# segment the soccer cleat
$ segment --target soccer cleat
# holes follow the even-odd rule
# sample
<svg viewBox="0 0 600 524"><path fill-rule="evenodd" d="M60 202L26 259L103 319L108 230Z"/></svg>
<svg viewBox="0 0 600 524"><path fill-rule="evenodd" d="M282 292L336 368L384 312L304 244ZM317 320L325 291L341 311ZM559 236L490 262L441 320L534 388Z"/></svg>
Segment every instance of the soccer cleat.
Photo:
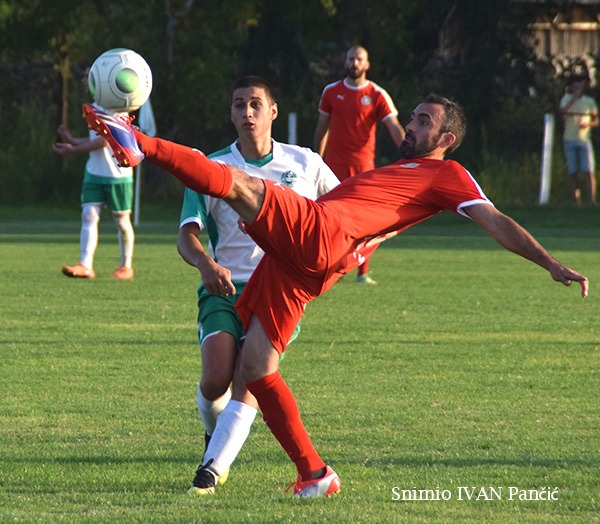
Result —
<svg viewBox="0 0 600 524"><path fill-rule="evenodd" d="M124 267L126 266L121 266L113 273L112 278L118 280L132 280L134 277L134 271L132 268Z"/></svg>
<svg viewBox="0 0 600 524"><path fill-rule="evenodd" d="M229 468L221 475L219 475L208 467L211 461L206 465L200 465L196 472L196 474L191 487L187 490L187 494L201 496L203 495L214 494L216 486L223 486L227 480L229 473Z"/></svg>
<svg viewBox="0 0 600 524"><path fill-rule="evenodd" d="M376 285L378 281L373 280L368 274L364 274L362 275L358 275L357 278L357 283L369 285Z"/></svg>
<svg viewBox="0 0 600 524"><path fill-rule="evenodd" d="M323 477L319 479L313 479L306 481L302 481L300 475L295 483L289 485L286 489L286 492L293 484L294 488L293 495L300 497L328 497L339 492L341 487L341 482L338 475L328 466L326 466L326 471Z"/></svg>
<svg viewBox="0 0 600 524"><path fill-rule="evenodd" d="M69 277L74 278L92 279L95 278L95 273L92 269L87 267L80 263L73 266L63 266L61 269L62 273Z"/></svg>
<svg viewBox="0 0 600 524"><path fill-rule="evenodd" d="M107 141L119 166L124 167L133 167L137 165L144 159L144 155L139 148L134 135L133 130L130 124L133 118L126 118L116 114L111 114L89 104L82 105L83 116L90 128Z"/></svg>

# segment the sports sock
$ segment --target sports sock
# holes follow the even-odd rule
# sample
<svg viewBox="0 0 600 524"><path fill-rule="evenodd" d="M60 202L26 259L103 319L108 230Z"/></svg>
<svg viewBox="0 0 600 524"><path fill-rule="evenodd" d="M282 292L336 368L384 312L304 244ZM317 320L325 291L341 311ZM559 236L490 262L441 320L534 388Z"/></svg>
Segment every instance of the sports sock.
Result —
<svg viewBox="0 0 600 524"><path fill-rule="evenodd" d="M359 276L368 274L369 263L369 259L367 258L364 263L359 266L358 269L357 273Z"/></svg>
<svg viewBox="0 0 600 524"><path fill-rule="evenodd" d="M220 415L217 422L216 426L204 455L203 462L205 464L212 460L210 468L220 476L227 471L239 453L249 434L253 422L256 416L257 410L249 405L235 400L231 400Z"/></svg>
<svg viewBox="0 0 600 524"><path fill-rule="evenodd" d="M200 193L219 198L224 198L228 193L232 185L232 175L230 169L225 165L208 159L201 151L158 138L149 137L138 131L134 131L137 142L148 160L174 175L186 186Z"/></svg>
<svg viewBox="0 0 600 524"><path fill-rule="evenodd" d="M134 246L134 242L135 236L129 213L124 213L126 214L113 215L113 217L117 226L119 244L121 256L121 261L120 265L128 268L132 268L132 261Z"/></svg>
<svg viewBox="0 0 600 524"><path fill-rule="evenodd" d="M304 481L312 479L311 472L319 470L326 466L316 451L302 422L298 406L292 393L278 371L247 384L248 389L256 397L263 415L265 422L273 434L282 446L290 458L296 465L299 474Z"/></svg>
<svg viewBox="0 0 600 524"><path fill-rule="evenodd" d="M205 398L202 393L199 385L197 391L197 404L199 415L203 423L205 430L208 435L213 435L217 423L217 419L227 405L231 397L231 391L229 389L220 397L212 401Z"/></svg>
<svg viewBox="0 0 600 524"><path fill-rule="evenodd" d="M101 210L100 206L93 204L84 204L82 208L82 222L80 236L80 263L89 269L93 268L93 261L98 242L98 225L100 218L100 214Z"/></svg>

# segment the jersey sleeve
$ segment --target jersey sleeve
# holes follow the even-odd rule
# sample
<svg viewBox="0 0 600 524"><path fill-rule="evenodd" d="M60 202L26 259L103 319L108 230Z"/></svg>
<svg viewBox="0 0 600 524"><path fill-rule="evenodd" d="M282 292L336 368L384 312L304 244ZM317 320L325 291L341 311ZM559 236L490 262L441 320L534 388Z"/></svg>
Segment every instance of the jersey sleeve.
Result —
<svg viewBox="0 0 600 524"><path fill-rule="evenodd" d="M180 228L188 223L197 223L201 230L204 229L208 213L206 197L186 187L184 194L180 218Z"/></svg>
<svg viewBox="0 0 600 524"><path fill-rule="evenodd" d="M378 121L382 121L391 116L398 116L398 111L391 97L384 88L379 87L379 95L377 98L377 107Z"/></svg>
<svg viewBox="0 0 600 524"><path fill-rule="evenodd" d="M331 90L330 86L327 86L323 91L321 97L318 108L321 113L331 114L332 109L330 96Z"/></svg>
<svg viewBox="0 0 600 524"><path fill-rule="evenodd" d="M441 207L457 213L467 218L471 217L463 210L471 205L480 204L493 205L468 170L456 162L449 161L442 174L441 172L436 184L436 197L440 206Z"/></svg>
<svg viewBox="0 0 600 524"><path fill-rule="evenodd" d="M316 169L317 173L316 175L317 197L321 196L335 187L340 183L338 178L319 155L315 153L316 161Z"/></svg>

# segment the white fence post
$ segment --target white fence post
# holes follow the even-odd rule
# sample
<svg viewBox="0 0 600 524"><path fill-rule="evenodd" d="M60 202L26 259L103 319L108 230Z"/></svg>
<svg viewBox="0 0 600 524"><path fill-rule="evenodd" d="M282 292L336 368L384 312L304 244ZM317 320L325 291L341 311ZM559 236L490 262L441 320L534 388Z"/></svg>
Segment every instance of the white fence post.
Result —
<svg viewBox="0 0 600 524"><path fill-rule="evenodd" d="M297 113L291 112L288 116L288 143L292 145L297 145Z"/></svg>
<svg viewBox="0 0 600 524"><path fill-rule="evenodd" d="M542 160L540 186L539 203L541 206L549 203L550 196L551 180L552 163L554 139L555 119L554 115L551 112L544 115L544 132Z"/></svg>

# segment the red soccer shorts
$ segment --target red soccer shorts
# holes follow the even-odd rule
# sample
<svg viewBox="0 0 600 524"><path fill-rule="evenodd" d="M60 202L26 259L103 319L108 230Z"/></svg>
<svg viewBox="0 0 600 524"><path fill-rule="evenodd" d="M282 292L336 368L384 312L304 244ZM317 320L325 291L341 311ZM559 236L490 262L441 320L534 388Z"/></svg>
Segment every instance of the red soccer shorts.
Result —
<svg viewBox="0 0 600 524"><path fill-rule="evenodd" d="M344 234L342 215L333 212L327 207L297 194L291 189L279 183L265 181L265 198L257 219L245 229L266 253L249 280L235 306L246 329L252 314L256 315L269 339L280 354L284 351L303 315L306 304L327 290L344 274L358 266L377 247L377 243L361 244L357 252L357 241Z"/></svg>

